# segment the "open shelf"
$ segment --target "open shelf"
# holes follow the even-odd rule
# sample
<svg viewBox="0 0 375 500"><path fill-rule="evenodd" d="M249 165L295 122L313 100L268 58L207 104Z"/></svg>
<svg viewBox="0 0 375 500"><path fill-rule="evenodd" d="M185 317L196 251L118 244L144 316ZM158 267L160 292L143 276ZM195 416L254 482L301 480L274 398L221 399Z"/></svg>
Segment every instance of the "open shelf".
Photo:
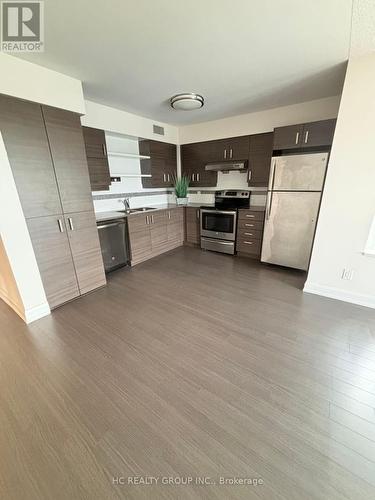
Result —
<svg viewBox="0 0 375 500"><path fill-rule="evenodd" d="M135 159L150 159L151 157L146 155L142 155L133 153L112 152L110 151L108 152L108 156L119 157Z"/></svg>

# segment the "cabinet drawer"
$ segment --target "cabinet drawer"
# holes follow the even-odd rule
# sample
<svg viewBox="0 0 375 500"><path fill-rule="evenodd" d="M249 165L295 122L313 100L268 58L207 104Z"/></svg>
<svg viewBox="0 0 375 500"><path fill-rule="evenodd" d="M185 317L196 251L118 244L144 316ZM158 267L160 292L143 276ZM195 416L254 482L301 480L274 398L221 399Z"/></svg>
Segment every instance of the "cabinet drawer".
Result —
<svg viewBox="0 0 375 500"><path fill-rule="evenodd" d="M238 222L238 230L239 232L243 230L246 231L250 230L255 230L262 231L263 229L263 221L259 221L251 219L240 219Z"/></svg>
<svg viewBox="0 0 375 500"><path fill-rule="evenodd" d="M250 228L246 228L248 229L242 229L238 231L237 236L237 240L239 241L243 239L246 240L260 240L262 239L263 231L261 230L254 230Z"/></svg>
<svg viewBox="0 0 375 500"><path fill-rule="evenodd" d="M263 221L264 219L264 213L263 211L245 210L241 209L243 210L239 210L239 219L242 220L246 220Z"/></svg>
<svg viewBox="0 0 375 500"><path fill-rule="evenodd" d="M244 238L240 237L242 238L237 239L237 242L236 247L238 252L248 253L250 254L259 255L261 251L262 240L255 240L250 238L248 239Z"/></svg>

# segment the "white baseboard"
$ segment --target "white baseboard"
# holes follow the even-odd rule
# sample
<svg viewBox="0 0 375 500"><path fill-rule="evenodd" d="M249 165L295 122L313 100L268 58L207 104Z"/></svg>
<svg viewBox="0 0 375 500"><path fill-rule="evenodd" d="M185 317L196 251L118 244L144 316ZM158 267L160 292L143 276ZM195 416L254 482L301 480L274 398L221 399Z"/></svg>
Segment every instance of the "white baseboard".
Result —
<svg viewBox="0 0 375 500"><path fill-rule="evenodd" d="M354 292L349 292L338 288L325 286L310 282L306 282L304 288L304 292L310 293L326 297L359 305L371 308L375 308L375 296L365 294L361 294Z"/></svg>
<svg viewBox="0 0 375 500"><path fill-rule="evenodd" d="M29 309L25 310L25 322L28 324L50 314L50 308L47 302Z"/></svg>
<svg viewBox="0 0 375 500"><path fill-rule="evenodd" d="M45 316L50 314L50 308L47 302L29 309L25 310L22 305L16 303L8 296L4 290L0 289L0 298L11 308L28 324L32 322Z"/></svg>

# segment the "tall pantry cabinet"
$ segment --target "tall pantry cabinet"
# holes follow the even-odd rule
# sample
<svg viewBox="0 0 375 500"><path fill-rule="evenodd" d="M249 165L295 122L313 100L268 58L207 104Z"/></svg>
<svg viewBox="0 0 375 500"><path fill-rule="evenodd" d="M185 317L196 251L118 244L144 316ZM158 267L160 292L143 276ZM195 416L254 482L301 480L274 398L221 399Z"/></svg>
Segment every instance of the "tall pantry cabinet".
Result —
<svg viewBox="0 0 375 500"><path fill-rule="evenodd" d="M80 295L99 287L106 283L94 212L80 118L78 114L7 96L0 95L0 128L26 220L49 305L53 308Z"/></svg>

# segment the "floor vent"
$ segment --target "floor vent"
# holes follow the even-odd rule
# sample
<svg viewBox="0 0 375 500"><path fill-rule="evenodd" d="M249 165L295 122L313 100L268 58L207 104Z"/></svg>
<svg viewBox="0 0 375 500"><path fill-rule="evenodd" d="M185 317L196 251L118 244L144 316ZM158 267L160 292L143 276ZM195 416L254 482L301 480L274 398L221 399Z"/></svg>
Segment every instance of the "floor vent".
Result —
<svg viewBox="0 0 375 500"><path fill-rule="evenodd" d="M164 137L165 132L163 127L157 125L153 125L153 132L154 134L163 135Z"/></svg>

